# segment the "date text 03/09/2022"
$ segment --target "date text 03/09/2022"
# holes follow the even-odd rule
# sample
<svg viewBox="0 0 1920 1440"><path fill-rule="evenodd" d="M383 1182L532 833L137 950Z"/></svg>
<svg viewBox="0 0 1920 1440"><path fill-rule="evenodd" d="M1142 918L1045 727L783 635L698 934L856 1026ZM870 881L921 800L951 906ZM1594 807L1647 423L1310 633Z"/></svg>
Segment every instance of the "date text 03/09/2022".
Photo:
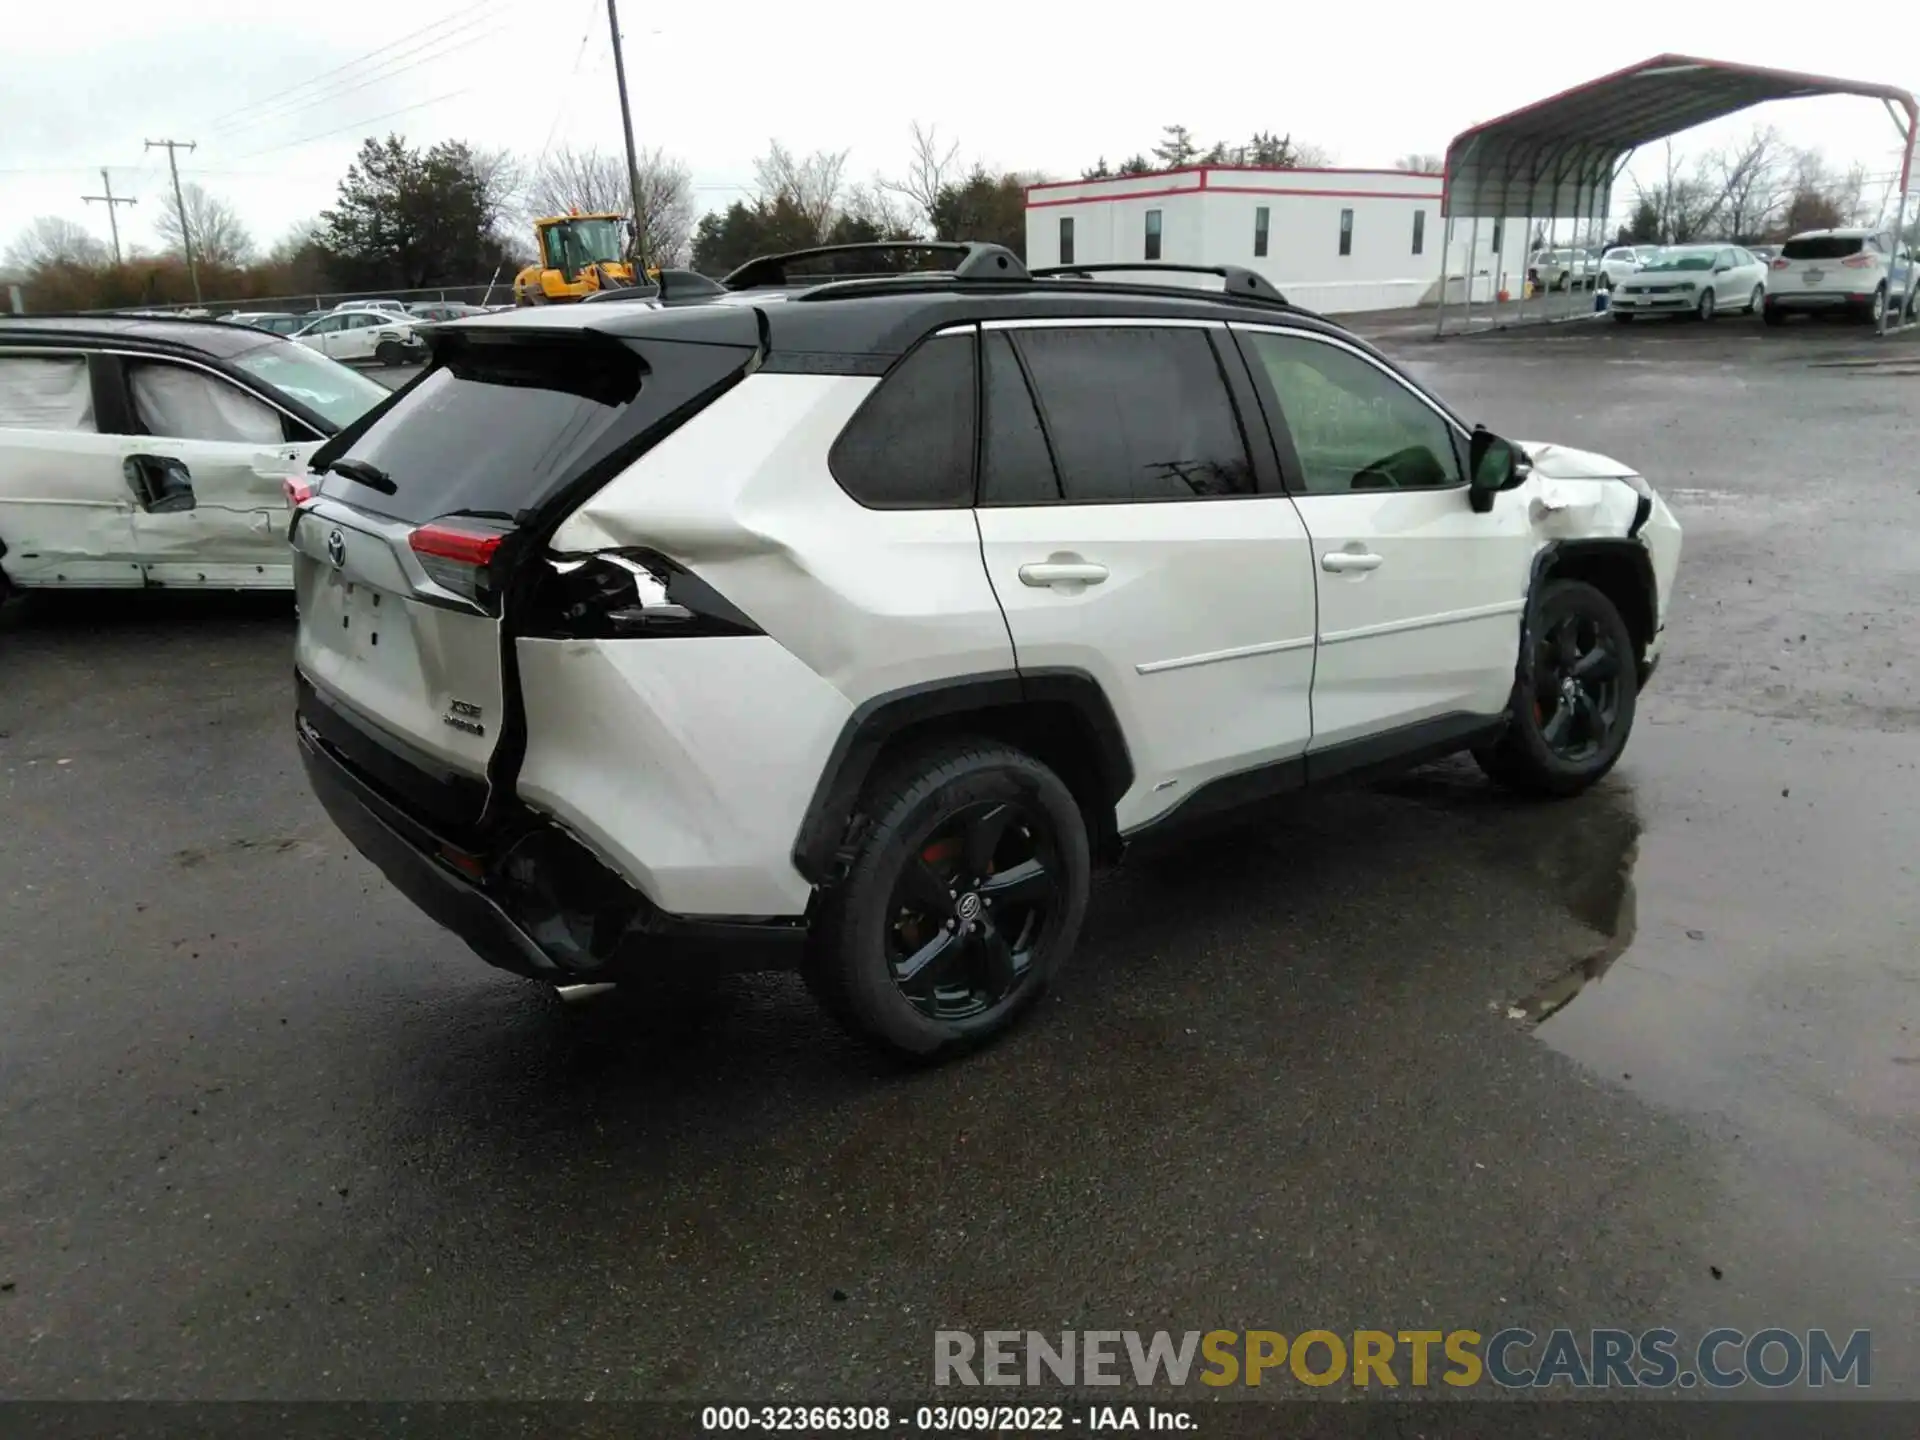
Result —
<svg viewBox="0 0 1920 1440"><path fill-rule="evenodd" d="M1073 1406L1043 1405L947 1405L907 1407L808 1405L743 1406L705 1406L700 1414L702 1432L874 1433L900 1429L928 1433L973 1433L1006 1432L1020 1434L1082 1430L1094 1432L1143 1430L1174 1434L1197 1428L1189 1411L1144 1404Z"/></svg>

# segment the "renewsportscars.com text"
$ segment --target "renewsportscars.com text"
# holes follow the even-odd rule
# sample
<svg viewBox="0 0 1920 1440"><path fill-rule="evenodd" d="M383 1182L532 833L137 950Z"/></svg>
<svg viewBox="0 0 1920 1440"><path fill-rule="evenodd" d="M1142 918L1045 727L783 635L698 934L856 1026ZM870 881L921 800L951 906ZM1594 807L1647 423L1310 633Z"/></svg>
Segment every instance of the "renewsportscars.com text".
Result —
<svg viewBox="0 0 1920 1440"><path fill-rule="evenodd" d="M1509 1389L1714 1389L1849 1386L1864 1388L1871 1384L1871 1334L1857 1329L1838 1341L1826 1331L1711 1329L1689 1346L1673 1329L1628 1330L1597 1327L1583 1334L1561 1327L1542 1334L1513 1327L1485 1336L1474 1330L1308 1330L1291 1335L1269 1330L1229 1331L935 1331L934 1383L939 1386L1251 1386L1267 1384L1395 1389L1441 1385L1462 1389L1490 1384Z"/></svg>

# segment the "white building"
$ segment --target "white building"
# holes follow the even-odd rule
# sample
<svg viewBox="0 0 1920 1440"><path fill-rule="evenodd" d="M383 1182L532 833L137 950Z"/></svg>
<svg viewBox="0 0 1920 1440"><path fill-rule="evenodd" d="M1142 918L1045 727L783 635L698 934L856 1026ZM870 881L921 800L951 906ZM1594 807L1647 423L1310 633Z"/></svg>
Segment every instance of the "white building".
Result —
<svg viewBox="0 0 1920 1440"><path fill-rule="evenodd" d="M1157 260L1196 264L1236 264L1256 270L1305 308L1331 313L1413 306L1437 301L1446 223L1441 215L1442 175L1374 170L1263 169L1205 166L1131 177L1036 184L1025 195L1028 266ZM1492 300L1503 289L1517 297L1523 289L1527 220L1518 216L1507 223L1479 220L1476 244L1471 219L1457 221L1450 262L1448 303L1462 302L1469 246L1475 251L1474 301Z"/></svg>

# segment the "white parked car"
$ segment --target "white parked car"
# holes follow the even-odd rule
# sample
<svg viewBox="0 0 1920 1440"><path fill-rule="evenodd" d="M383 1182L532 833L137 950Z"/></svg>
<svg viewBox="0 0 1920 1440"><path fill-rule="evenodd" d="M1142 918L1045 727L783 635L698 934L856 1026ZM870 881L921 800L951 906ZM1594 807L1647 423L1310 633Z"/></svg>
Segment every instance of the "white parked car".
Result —
<svg viewBox="0 0 1920 1440"><path fill-rule="evenodd" d="M1609 289L1644 265L1657 258L1661 247L1650 245L1618 246L1607 249L1600 258L1596 283L1600 288Z"/></svg>
<svg viewBox="0 0 1920 1440"><path fill-rule="evenodd" d="M279 337L232 323L122 317L28 318L0 318L0 598L15 587L123 587L286 588L291 580L286 482L305 473L308 456L326 439L388 397L383 386Z"/></svg>
<svg viewBox="0 0 1920 1440"><path fill-rule="evenodd" d="M416 318L380 310L356 309L334 312L320 318L293 334L292 339L341 362L374 362L392 367L423 360L424 344L416 330Z"/></svg>
<svg viewBox="0 0 1920 1440"><path fill-rule="evenodd" d="M339 302L331 308L334 313L358 310L375 310L404 316L410 312L407 303L394 299L374 298L376 299L355 299Z"/></svg>
<svg viewBox="0 0 1920 1440"><path fill-rule="evenodd" d="M957 246L956 270L796 289L780 256L750 263L710 302L553 307L471 319L436 337L436 367L363 430L315 456L316 491L296 515L298 741L313 785L341 829L414 900L496 966L556 984L722 967L798 966L831 1012L868 1040L923 1057L999 1032L1039 994L1076 946L1093 864L1131 843L1262 800L1470 748L1495 778L1536 795L1573 795L1618 760L1660 648L1682 544L1675 518L1631 464L1553 445L1509 443L1474 425L1339 324L1293 309L1253 273L1224 266L1225 293L1024 270L1004 249Z"/></svg>
<svg viewBox="0 0 1920 1440"><path fill-rule="evenodd" d="M1552 290L1589 288L1593 283L1596 270L1593 258L1584 248L1543 250L1536 252L1529 261L1529 276L1537 287Z"/></svg>
<svg viewBox="0 0 1920 1440"><path fill-rule="evenodd" d="M1627 322L1639 316L1659 314L1689 316L1707 321L1722 310L1737 309L1749 314L1760 310L1766 295L1766 267L1742 247L1712 244L1665 246L1659 255L1613 288L1608 308L1616 321Z"/></svg>
<svg viewBox="0 0 1920 1440"><path fill-rule="evenodd" d="M1764 316L1768 325L1781 325L1792 313L1843 313L1878 325L1892 291L1896 308L1909 289L1907 255L1894 258L1889 236L1862 227L1803 232L1787 240L1767 271Z"/></svg>

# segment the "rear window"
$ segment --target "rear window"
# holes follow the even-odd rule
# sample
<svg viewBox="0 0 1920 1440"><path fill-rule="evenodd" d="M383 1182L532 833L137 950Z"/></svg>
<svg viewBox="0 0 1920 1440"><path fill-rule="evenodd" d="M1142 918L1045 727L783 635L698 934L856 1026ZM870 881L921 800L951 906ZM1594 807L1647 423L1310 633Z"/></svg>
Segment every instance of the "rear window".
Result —
<svg viewBox="0 0 1920 1440"><path fill-rule="evenodd" d="M386 473L395 487L392 495L333 472L324 477L323 493L368 511L419 522L458 512L510 518L540 502L563 482L582 454L620 418L642 388L640 357L618 345L496 344L445 359L388 409L338 457L370 463Z"/></svg>
<svg viewBox="0 0 1920 1440"><path fill-rule="evenodd" d="M1863 237L1813 236L1790 239L1786 242L1781 252L1785 258L1795 260L1825 260L1840 259L1860 253L1866 244Z"/></svg>

